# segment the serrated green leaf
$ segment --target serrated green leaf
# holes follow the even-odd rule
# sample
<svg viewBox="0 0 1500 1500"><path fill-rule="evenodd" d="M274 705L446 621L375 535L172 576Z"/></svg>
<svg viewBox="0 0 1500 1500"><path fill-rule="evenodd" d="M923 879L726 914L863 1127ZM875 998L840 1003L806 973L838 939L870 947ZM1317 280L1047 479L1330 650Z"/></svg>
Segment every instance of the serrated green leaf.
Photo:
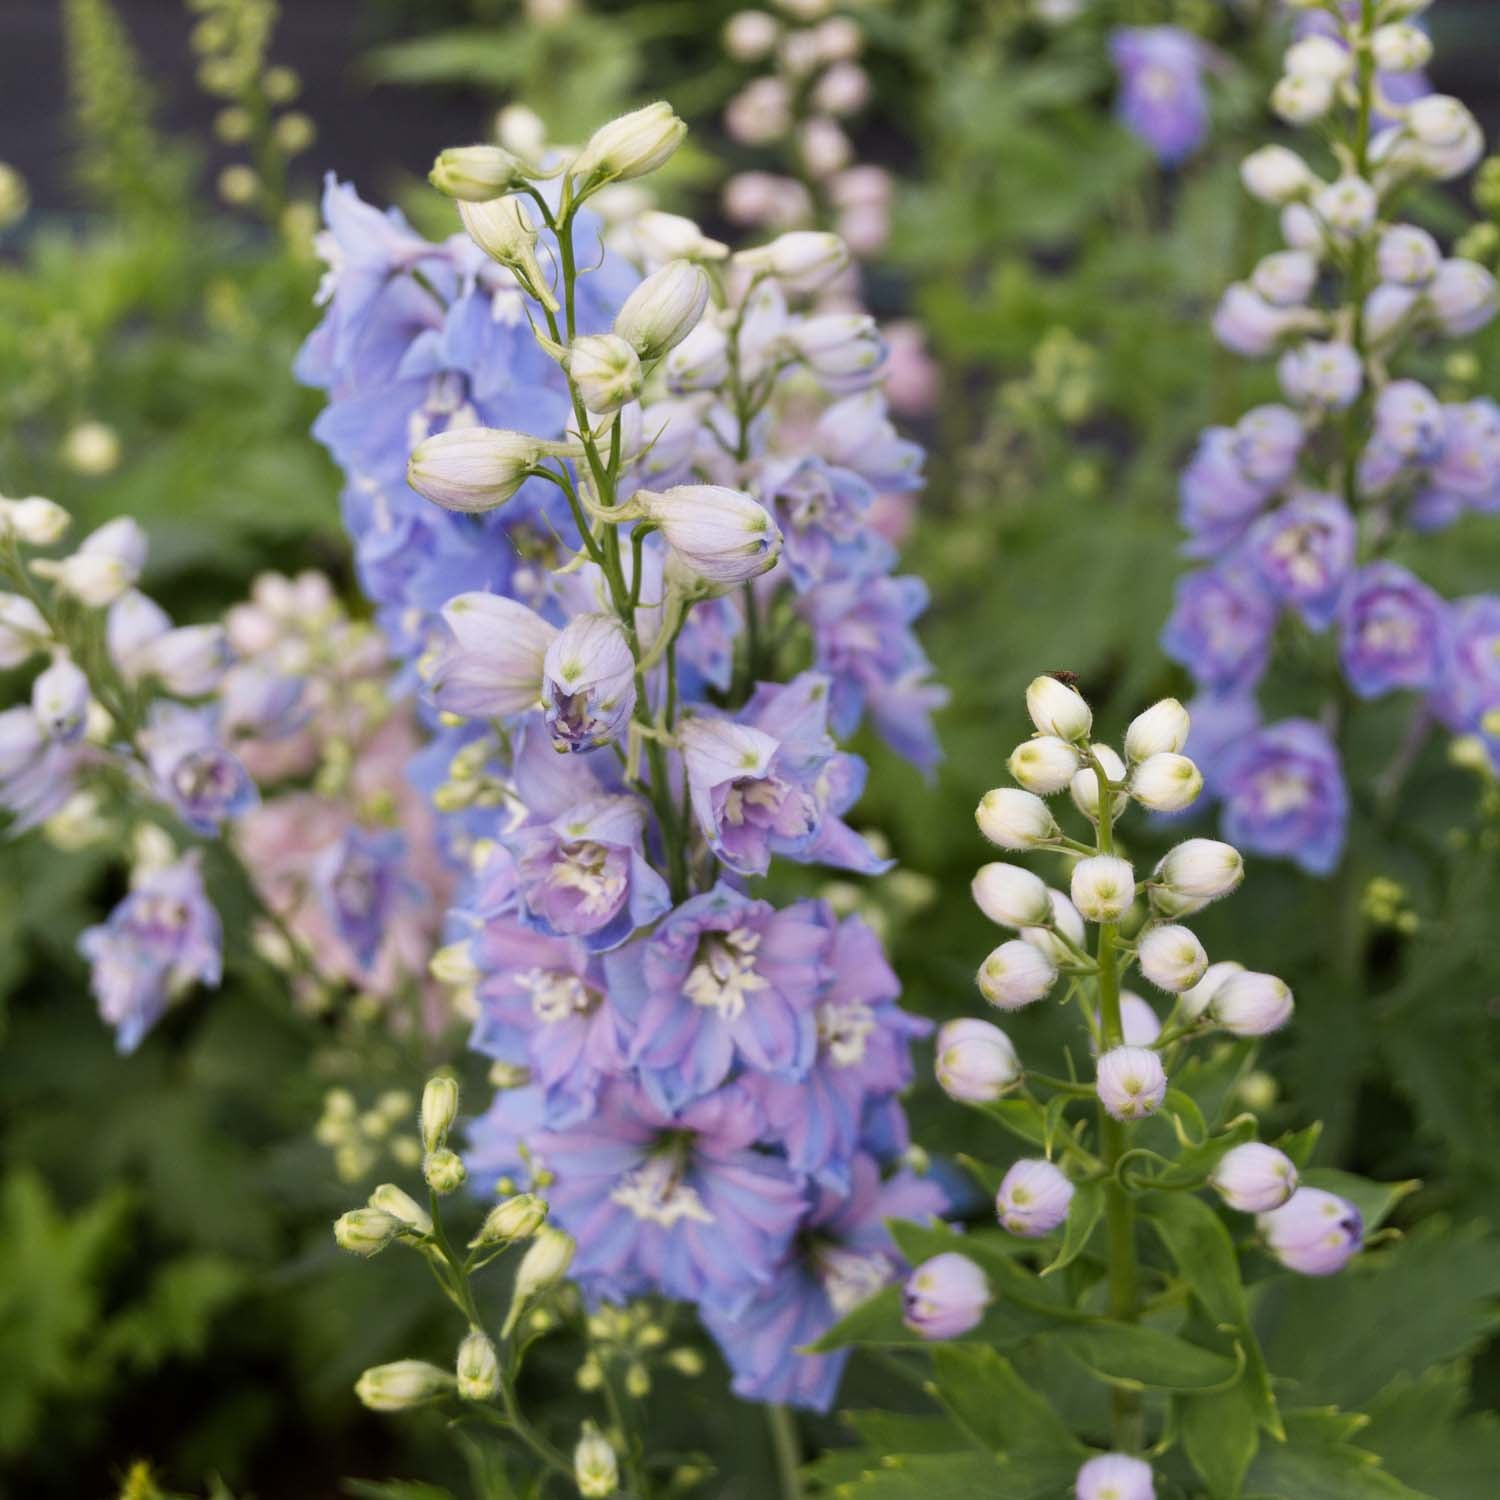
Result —
<svg viewBox="0 0 1500 1500"><path fill-rule="evenodd" d="M1163 1330L1149 1326L1104 1322L1060 1328L1047 1336L1104 1379L1170 1391L1190 1391L1223 1386L1235 1378L1241 1367L1235 1360L1189 1342Z"/></svg>
<svg viewBox="0 0 1500 1500"><path fill-rule="evenodd" d="M953 1345L934 1349L934 1374L938 1397L960 1425L987 1449L1013 1454L1043 1453L1071 1459L1075 1466L1086 1451L1046 1401L1019 1377L1010 1362L990 1347Z"/></svg>
<svg viewBox="0 0 1500 1500"><path fill-rule="evenodd" d="M1360 1435L1360 1445L1378 1454L1396 1477L1442 1500L1493 1500L1500 1469L1500 1419L1493 1411L1466 1415L1470 1400L1469 1368L1460 1362L1426 1371L1419 1377L1400 1376L1368 1405L1369 1424Z"/></svg>
<svg viewBox="0 0 1500 1500"><path fill-rule="evenodd" d="M1382 1467L1377 1456L1349 1441L1364 1423L1361 1417L1331 1410L1286 1412L1286 1442L1263 1444L1252 1466L1246 1485L1247 1495L1257 1500L1264 1496L1282 1500L1431 1500L1420 1492L1409 1488Z"/></svg>

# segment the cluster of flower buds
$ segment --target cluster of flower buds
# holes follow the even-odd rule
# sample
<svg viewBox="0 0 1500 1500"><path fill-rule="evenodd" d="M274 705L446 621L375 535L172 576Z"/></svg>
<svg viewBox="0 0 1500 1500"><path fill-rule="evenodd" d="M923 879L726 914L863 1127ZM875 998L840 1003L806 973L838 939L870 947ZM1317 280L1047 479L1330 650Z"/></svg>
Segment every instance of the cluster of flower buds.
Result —
<svg viewBox="0 0 1500 1500"><path fill-rule="evenodd" d="M778 859L874 875L890 863L843 819L861 793L864 765L837 745L864 720L923 768L937 759L929 714L943 699L911 627L926 603L919 580L899 576L880 501L920 488L921 451L895 434L880 387L887 350L870 317L813 303L849 264L837 235L796 229L735 255L688 220L651 209L641 187L681 141L682 122L662 103L607 123L577 150L556 149L512 115L501 143L442 152L431 181L455 200L464 233L434 245L335 184L326 195L331 240L324 320L303 349L300 372L331 395L317 429L348 473L345 514L384 633L431 707L430 741L412 761L459 879L432 971L475 1016L472 1045L493 1060L496 1101L471 1130L466 1167L478 1185L527 1183L578 1241L572 1274L591 1303L655 1294L696 1304L747 1396L827 1407L845 1356L803 1357L798 1348L901 1272L887 1217L940 1211L942 1190L902 1169L910 1040L927 1028L898 1008L899 987L871 927L820 899L777 907L745 890ZM458 1176L452 1162L429 1146L425 1170L435 1189Z"/></svg>
<svg viewBox="0 0 1500 1500"><path fill-rule="evenodd" d="M1194 750L1223 809L1224 834L1247 851L1290 858L1316 874L1329 872L1341 857L1349 800L1330 712L1262 725L1255 697L1283 618L1314 635L1332 634L1338 666L1353 698L1416 693L1419 715L1500 746L1500 600L1489 594L1448 602L1389 554L1407 531L1428 532L1500 505L1500 407L1486 398L1449 402L1398 370L1401 359L1438 338L1465 338L1491 321L1500 303L1495 277L1484 264L1444 252L1429 230L1390 217L1395 197L1414 184L1450 180L1472 168L1483 150L1479 127L1460 100L1430 92L1421 72L1431 43L1411 22L1414 6L1303 8L1272 106L1294 124L1318 123L1333 139L1333 172L1322 174L1286 145L1266 145L1245 158L1241 176L1250 195L1279 209L1286 244L1225 293L1213 323L1219 342L1245 357L1277 356L1282 399L1205 431L1181 479L1181 514L1190 553L1208 564L1182 578L1162 643L1200 688Z"/></svg>
<svg viewBox="0 0 1500 1500"><path fill-rule="evenodd" d="M1083 1189L1128 1207L1131 1127L1161 1112L1173 1115L1180 1140L1186 1143L1168 1072L1196 1041L1216 1033L1251 1040L1279 1030L1292 1016L1293 998L1284 981L1228 961L1213 962L1184 920L1234 891L1244 875L1240 853L1229 844L1193 837L1172 848L1139 880L1115 827L1133 801L1150 812L1177 812L1193 802L1203 781L1184 751L1191 727L1188 712L1174 699L1159 701L1130 723L1120 752L1095 739L1091 709L1071 682L1045 675L1032 681L1025 698L1035 732L1009 758L1018 787L997 788L982 799L976 817L983 835L1007 852L1053 854L1070 864L1067 893L1018 864L1002 861L985 865L973 879L974 900L988 919L1016 934L991 952L978 973L979 992L996 1009L1013 1013L1055 994L1082 1004L1095 1071L1093 1086L1028 1073L1008 1035L992 1022L967 1017L944 1024L936 1041L936 1079L950 1097L1012 1120L1005 1109L1025 1107L1040 1123L1079 1098L1094 1097L1099 1111L1097 1142L1086 1146L1084 1130L1044 1129L1045 1154L1013 1161L998 1185L994 1209L1000 1227L1023 1240L1044 1240L1065 1226ZM1300 1184L1297 1165L1284 1151L1254 1139L1248 1115L1195 1145L1197 1166L1180 1169L1159 1156L1175 1187L1209 1187L1233 1211L1256 1215L1260 1245L1285 1267L1312 1276L1338 1271L1362 1246L1363 1229L1357 1208L1331 1193ZM905 1284L905 1321L923 1338L954 1338L979 1325L996 1294L982 1266L959 1251L947 1251L918 1266ZM1092 1458L1078 1475L1078 1495L1153 1495L1150 1465L1123 1453ZM1047 799L1067 792L1093 837L1084 842L1065 833ZM1168 1008L1121 988L1133 967ZM1045 1113L1031 1089L1055 1091Z"/></svg>

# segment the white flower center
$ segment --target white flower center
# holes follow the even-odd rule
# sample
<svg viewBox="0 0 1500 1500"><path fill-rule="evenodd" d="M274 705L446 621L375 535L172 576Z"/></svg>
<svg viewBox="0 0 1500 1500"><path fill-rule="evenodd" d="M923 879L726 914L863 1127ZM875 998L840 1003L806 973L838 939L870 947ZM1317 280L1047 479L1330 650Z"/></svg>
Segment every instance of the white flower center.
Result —
<svg viewBox="0 0 1500 1500"><path fill-rule="evenodd" d="M841 1246L822 1247L817 1253L817 1266L824 1289L836 1314L841 1318L880 1291L891 1280L891 1263L885 1256L878 1254L861 1254Z"/></svg>
<svg viewBox="0 0 1500 1500"><path fill-rule="evenodd" d="M628 1173L610 1193L610 1200L628 1209L639 1219L671 1228L684 1218L707 1224L715 1222L714 1215L707 1209L697 1191L680 1180L680 1156L675 1152L667 1152L651 1158L640 1167Z"/></svg>
<svg viewBox="0 0 1500 1500"><path fill-rule="evenodd" d="M873 1010L864 1001L855 1000L843 1003L827 1002L817 1008L816 1019L819 1042L835 1067L847 1067L864 1060L868 1038L876 1028L876 1019Z"/></svg>
<svg viewBox="0 0 1500 1500"><path fill-rule="evenodd" d="M590 840L583 840L563 845L547 876L554 888L573 889L580 893L584 910L593 913L603 913L612 910L622 898L626 880L625 869L611 863L607 847Z"/></svg>
<svg viewBox="0 0 1500 1500"><path fill-rule="evenodd" d="M745 928L737 928L727 933L709 933L700 939L695 962L684 984L683 991L691 1002L702 1007L716 1010L729 1022L743 1014L748 997L768 987L768 981L755 971L756 953L761 941L760 935Z"/></svg>
<svg viewBox="0 0 1500 1500"><path fill-rule="evenodd" d="M551 1024L592 1010L599 998L580 977L568 971L531 969L516 975L517 981L530 995L533 1014L544 1024Z"/></svg>

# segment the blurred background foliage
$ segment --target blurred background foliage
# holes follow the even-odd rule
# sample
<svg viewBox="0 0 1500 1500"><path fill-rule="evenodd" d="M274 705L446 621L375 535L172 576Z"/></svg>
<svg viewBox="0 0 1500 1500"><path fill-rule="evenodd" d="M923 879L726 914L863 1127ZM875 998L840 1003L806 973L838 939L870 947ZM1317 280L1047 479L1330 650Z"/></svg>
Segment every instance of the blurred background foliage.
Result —
<svg viewBox="0 0 1500 1500"><path fill-rule="evenodd" d="M747 75L718 42L732 0L299 0L280 15L269 0L8 0L0 19L0 156L21 172L32 206L0 234L0 490L55 496L87 527L126 512L151 530L150 589L185 623L218 613L262 569L325 568L352 598L332 467L307 432L319 404L290 374L318 281L313 203L325 167L444 233L449 213L420 180L436 147L486 135L497 106L521 99L563 140L638 100L666 95L696 128L668 179L668 205L723 231L714 192L729 170L766 163L723 137L718 112ZM1100 29L1039 30L1021 0L872 0L860 7L876 101L856 133L860 155L900 174L893 243L867 282L876 312L920 318L941 367L941 399L916 432L931 447L930 482L908 549L935 598L924 636L954 699L941 724L949 759L932 787L879 752L863 818L887 834L904 870L878 890L910 1006L937 1018L971 1009L972 972L992 941L966 894L980 851L971 811L1020 734L1019 691L1038 669L1077 671L1105 724L1186 685L1154 647L1178 571L1175 476L1198 428L1263 398L1270 379L1215 350L1206 323L1217 294L1269 247L1274 226L1238 189L1237 161L1269 128L1260 105L1276 50L1270 30L1202 0L1160 6L1224 42L1212 147L1170 181L1111 119ZM329 1086L353 1088L381 1162L378 1098L417 1086L430 1059L391 1043L377 1021L292 1015L244 953L221 992L174 1013L136 1058L119 1061L96 1018L73 942L117 893L121 874L96 852L62 858L33 836L0 852L0 1496L316 1496L433 1500L443 1492L387 1476L449 1474L441 1433L368 1417L348 1394L362 1366L443 1339L430 1290L395 1259L347 1274L326 1229L352 1193L313 1134ZM1295 1286L1261 1311L1302 1402L1362 1406L1392 1473L1445 1500L1492 1500L1500 1437L1481 1412L1500 1394L1500 1361L1485 1347L1500 1286L1500 1256L1481 1225L1500 1221L1500 858L1500 790L1432 750L1414 769L1402 819L1366 807L1342 878L1328 883L1259 863L1231 911L1202 925L1211 953L1223 919L1244 961L1286 974L1299 995L1299 1024L1272 1057L1284 1094L1257 1102L1276 1128L1325 1119L1319 1162L1420 1186L1395 1208L1407 1242L1334 1286ZM764 1493L760 1431L732 1423L710 1377L678 1379L652 1412L667 1446L709 1453L718 1496ZM1461 94L1494 126L1500 48L1490 0L1452 0L1435 14L1442 88ZM1421 571L1448 595L1494 587L1500 530L1481 517L1426 545ZM1495 393L1499 332L1427 375L1447 395ZM924 1087L914 1102L916 1136L935 1152L964 1151L972 1125ZM844 1395L849 1408L902 1405L885 1370L856 1358ZM1400 732L1378 704L1357 721L1377 765ZM562 1352L536 1376L543 1399L569 1401L573 1370ZM895 1418L866 1414L856 1425L876 1447ZM1421 217L1451 228L1456 206L1435 195ZM1056 1040L1029 1018L1028 1051ZM1362 1496L1348 1476L1318 1494ZM1341 1434L1322 1435L1336 1476Z"/></svg>

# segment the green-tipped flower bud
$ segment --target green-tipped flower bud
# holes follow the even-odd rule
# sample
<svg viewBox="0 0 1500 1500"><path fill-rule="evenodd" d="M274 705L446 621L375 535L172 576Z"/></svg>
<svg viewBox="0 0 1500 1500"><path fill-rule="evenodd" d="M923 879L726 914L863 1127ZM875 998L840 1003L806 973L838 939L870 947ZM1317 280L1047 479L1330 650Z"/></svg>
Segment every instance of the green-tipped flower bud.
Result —
<svg viewBox="0 0 1500 1500"><path fill-rule="evenodd" d="M581 150L570 170L577 179L627 180L648 174L663 165L675 151L686 134L687 126L666 102L658 101L614 120L599 128Z"/></svg>
<svg viewBox="0 0 1500 1500"><path fill-rule="evenodd" d="M510 269L527 291L554 313L560 305L552 293L535 251L538 234L521 200L515 196L482 203L458 202L460 220L473 241L496 261Z"/></svg>
<svg viewBox="0 0 1500 1500"><path fill-rule="evenodd" d="M523 1257L517 1272L512 1301L502 1333L509 1334L529 1300L559 1283L565 1276L571 1264L576 1248L575 1240L562 1230L547 1226L539 1231Z"/></svg>
<svg viewBox="0 0 1500 1500"><path fill-rule="evenodd" d="M472 1329L459 1346L456 1364L456 1383L459 1396L466 1400L487 1401L497 1393L500 1383L498 1358L495 1346L488 1336L478 1329Z"/></svg>
<svg viewBox="0 0 1500 1500"><path fill-rule="evenodd" d="M702 267L687 260L674 260L641 282L627 297L615 319L614 332L630 344L642 360L656 360L680 343L700 321L707 305L710 288L709 277Z"/></svg>
<svg viewBox="0 0 1500 1500"><path fill-rule="evenodd" d="M467 1171L461 1158L450 1149L440 1148L426 1155L423 1166L424 1177L429 1186L440 1195L447 1195L457 1190L467 1180Z"/></svg>
<svg viewBox="0 0 1500 1500"><path fill-rule="evenodd" d="M591 413L606 414L616 412L638 397L642 389L643 377L639 355L626 339L615 334L598 334L579 337L570 344L562 361L584 404Z"/></svg>
<svg viewBox="0 0 1500 1500"><path fill-rule="evenodd" d="M432 1401L451 1392L455 1385L454 1377L446 1371L426 1362L417 1360L402 1360L368 1369L360 1376L355 1386L355 1392L360 1402L371 1410L387 1412L403 1410Z"/></svg>
<svg viewBox="0 0 1500 1500"><path fill-rule="evenodd" d="M341 1216L334 1224L334 1237L340 1248L369 1258L380 1252L394 1239L404 1226L402 1220L391 1213L378 1208L364 1208L350 1211Z"/></svg>
<svg viewBox="0 0 1500 1500"><path fill-rule="evenodd" d="M574 1452L574 1473L580 1496L595 1500L601 1500L616 1493L618 1486L618 1461L613 1448L593 1422L587 1420L583 1425L582 1434Z"/></svg>
<svg viewBox="0 0 1500 1500"><path fill-rule="evenodd" d="M466 202L484 202L499 198L524 182L527 170L525 164L501 147L492 144L445 149L438 156L428 177L432 185L447 196Z"/></svg>
<svg viewBox="0 0 1500 1500"><path fill-rule="evenodd" d="M535 1194L524 1193L512 1197L494 1206L489 1212L475 1237L468 1243L471 1249L483 1246L508 1244L533 1236L545 1222L548 1211L548 1204Z"/></svg>
<svg viewBox="0 0 1500 1500"><path fill-rule="evenodd" d="M445 1145L449 1131L457 1114L459 1099L458 1082L448 1074L438 1074L429 1079L424 1089L420 1111L421 1135L424 1151L430 1154Z"/></svg>
<svg viewBox="0 0 1500 1500"><path fill-rule="evenodd" d="M433 1225L431 1217L411 1196L394 1184L387 1183L377 1187L370 1196L369 1203L371 1208L385 1213L399 1220L404 1225L424 1235L432 1233Z"/></svg>
<svg viewBox="0 0 1500 1500"><path fill-rule="evenodd" d="M480 427L453 428L422 440L412 452L407 465L407 483L421 495L447 509L469 513L488 511L511 499L548 451L542 442L524 433Z"/></svg>

